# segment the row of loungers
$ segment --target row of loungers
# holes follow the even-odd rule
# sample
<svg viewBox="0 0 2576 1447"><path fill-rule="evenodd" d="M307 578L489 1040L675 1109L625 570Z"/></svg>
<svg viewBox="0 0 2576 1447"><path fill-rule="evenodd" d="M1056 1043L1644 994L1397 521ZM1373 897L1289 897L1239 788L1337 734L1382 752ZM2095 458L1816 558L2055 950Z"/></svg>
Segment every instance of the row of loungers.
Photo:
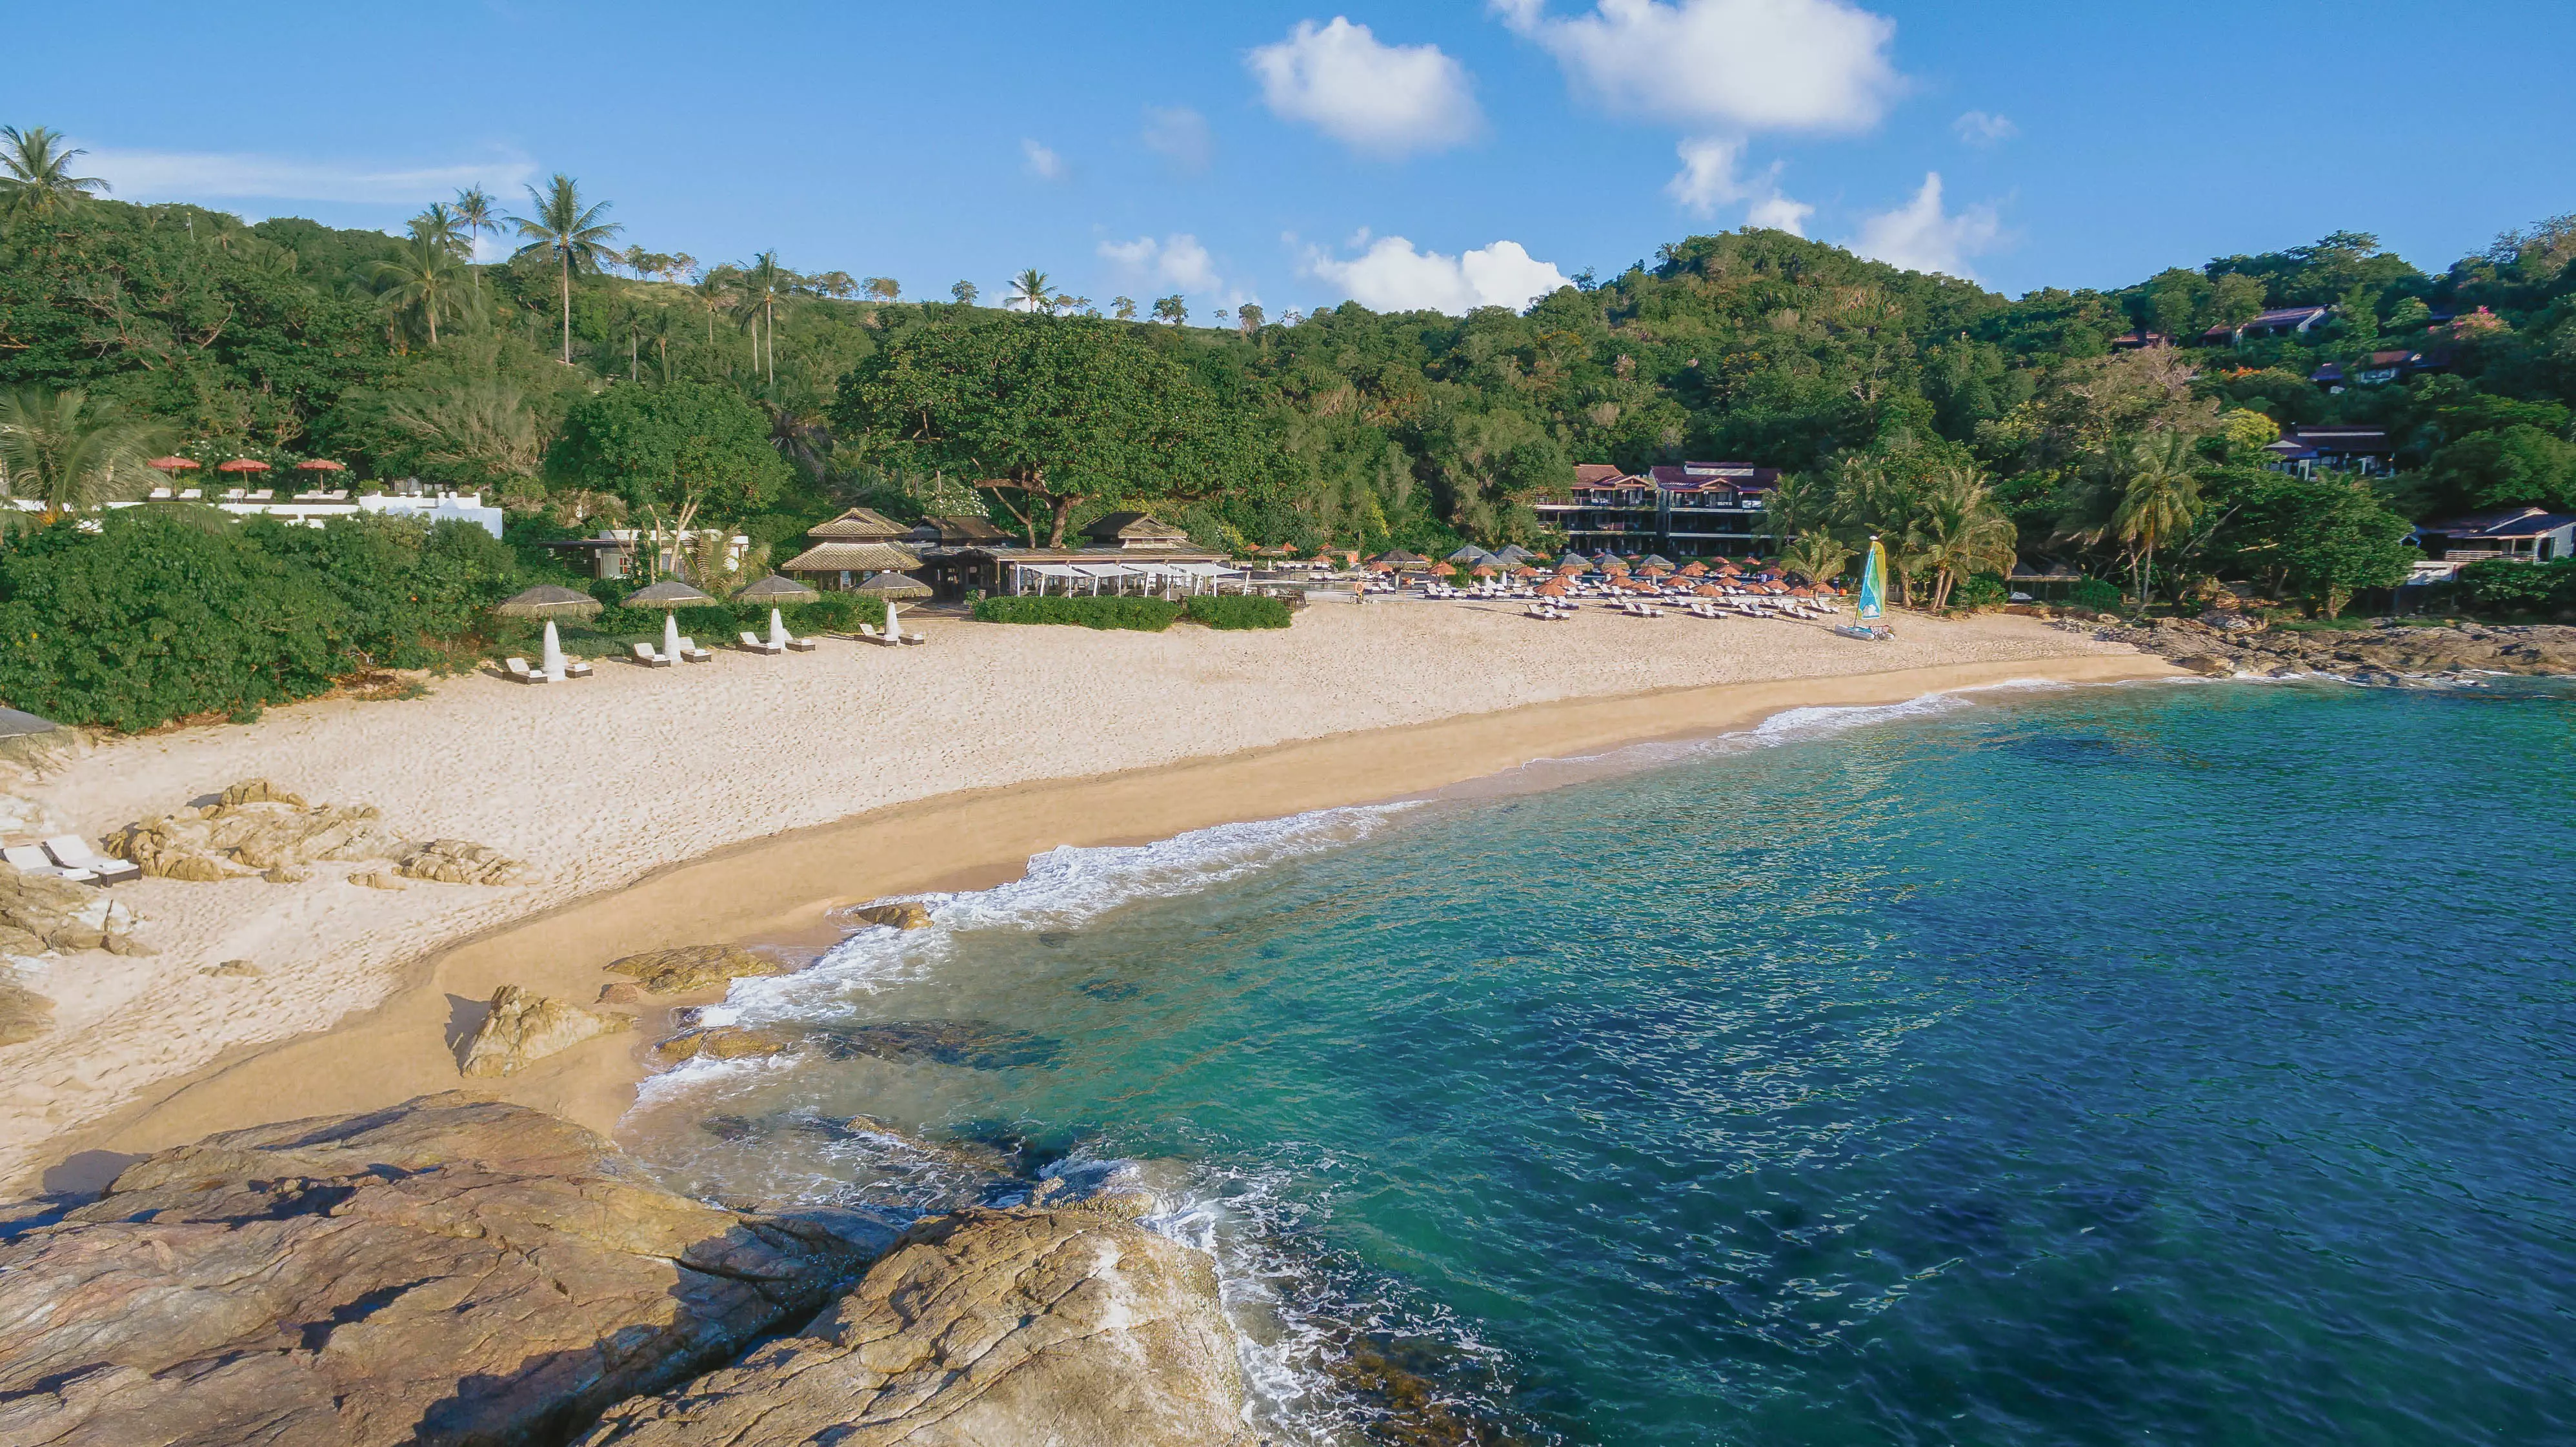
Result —
<svg viewBox="0 0 2576 1447"><path fill-rule="evenodd" d="M78 882L106 883L139 876L141 868L132 862L100 855L82 840L70 835L44 839L41 846L12 846L0 850L0 859L23 873Z"/></svg>

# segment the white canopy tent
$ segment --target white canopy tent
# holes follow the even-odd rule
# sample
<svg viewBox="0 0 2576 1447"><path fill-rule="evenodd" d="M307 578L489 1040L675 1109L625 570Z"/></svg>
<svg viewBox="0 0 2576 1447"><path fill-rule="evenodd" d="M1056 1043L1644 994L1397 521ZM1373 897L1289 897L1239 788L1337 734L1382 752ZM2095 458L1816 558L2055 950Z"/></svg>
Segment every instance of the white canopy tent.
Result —
<svg viewBox="0 0 2576 1447"><path fill-rule="evenodd" d="M1083 562L1079 563L1015 563L1011 565L1011 589L1014 595L1055 592L1067 595L1122 594L1130 591L1130 581L1141 584L1143 592L1173 591L1190 593L1217 592L1224 580L1242 578L1242 571L1214 563Z"/></svg>

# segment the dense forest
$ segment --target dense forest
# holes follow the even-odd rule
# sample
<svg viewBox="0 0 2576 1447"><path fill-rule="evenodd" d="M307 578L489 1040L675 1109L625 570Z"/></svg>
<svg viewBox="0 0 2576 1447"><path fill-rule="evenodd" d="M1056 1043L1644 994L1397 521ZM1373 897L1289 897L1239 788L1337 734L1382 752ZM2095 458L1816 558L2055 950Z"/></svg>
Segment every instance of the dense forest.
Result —
<svg viewBox="0 0 2576 1447"><path fill-rule="evenodd" d="M974 510L1040 543L1111 509L1149 508L1216 546L1444 550L1460 541L1548 543L1530 501L1568 483L1574 463L1729 459L1790 470L1770 518L1806 572L1836 573L1863 532L1886 536L1910 595L1926 603L2027 558L2067 561L2153 604L2238 579L2327 612L2402 575L2408 522L2497 505L2576 508L2576 217L2547 220L2432 272L2356 233L2169 270L2114 291L2044 289L2013 300L1957 279L1902 271L1775 230L1698 236L1509 312L1379 314L1350 303L1272 321L1253 306L1196 320L1187 297L1093 303L1027 271L999 307L962 281L920 301L896 279L793 270L773 252L717 265L644 248L563 176L513 208L475 191L429 209L401 236L99 197L45 131L0 132L0 404L56 447L10 451L14 491L70 508L137 485L136 469L63 463L74 440L104 459L163 449L201 461L337 459L360 481L411 477L492 493L518 517L513 543L630 519L729 523L772 547L854 501L903 517ZM2384 427L2399 447L2393 476L2300 478L2258 467L2282 426L2334 422ZM2232 339L2227 331L2270 307L2330 306L2329 320L2296 337ZM2378 386L2311 381L2329 363L2354 376L2389 349L2419 353L2423 367ZM508 261L470 264L477 240L515 245Z"/></svg>

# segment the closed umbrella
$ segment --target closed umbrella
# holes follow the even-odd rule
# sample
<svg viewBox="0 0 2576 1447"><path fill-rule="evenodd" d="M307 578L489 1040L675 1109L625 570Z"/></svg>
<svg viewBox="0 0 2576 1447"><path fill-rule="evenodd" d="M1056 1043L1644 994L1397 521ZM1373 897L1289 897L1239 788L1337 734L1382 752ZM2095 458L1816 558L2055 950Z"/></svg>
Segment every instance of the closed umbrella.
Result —
<svg viewBox="0 0 2576 1447"><path fill-rule="evenodd" d="M767 642L774 649L783 649L787 645L788 635L783 625L783 618L780 610L774 606L770 611Z"/></svg>
<svg viewBox="0 0 2576 1447"><path fill-rule="evenodd" d="M677 659L680 654L680 636L677 628L675 612L666 612L665 626L663 634L662 653L666 659Z"/></svg>
<svg viewBox="0 0 2576 1447"><path fill-rule="evenodd" d="M544 625L542 661L543 670L549 682L563 682L566 676L565 658L560 645L557 624L550 617Z"/></svg>

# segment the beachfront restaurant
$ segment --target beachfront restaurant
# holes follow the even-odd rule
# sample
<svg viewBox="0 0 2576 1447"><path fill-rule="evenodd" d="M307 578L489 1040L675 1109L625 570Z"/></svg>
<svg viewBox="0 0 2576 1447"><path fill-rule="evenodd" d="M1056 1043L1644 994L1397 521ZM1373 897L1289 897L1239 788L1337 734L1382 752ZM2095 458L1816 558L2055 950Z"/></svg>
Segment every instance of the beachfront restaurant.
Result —
<svg viewBox="0 0 2576 1447"><path fill-rule="evenodd" d="M1217 591L1229 583L1239 586L1245 574L1229 565L1224 555L1192 546L1186 532L1140 512L1107 514L1081 530L1086 545L1073 548L1018 547L990 541L926 550L925 571L943 598L974 591L997 595L1187 594Z"/></svg>
<svg viewBox="0 0 2576 1447"><path fill-rule="evenodd" d="M823 591L851 591L879 572L910 573L922 565L923 558L906 544L913 530L864 507L854 507L805 533L810 546L777 570Z"/></svg>

